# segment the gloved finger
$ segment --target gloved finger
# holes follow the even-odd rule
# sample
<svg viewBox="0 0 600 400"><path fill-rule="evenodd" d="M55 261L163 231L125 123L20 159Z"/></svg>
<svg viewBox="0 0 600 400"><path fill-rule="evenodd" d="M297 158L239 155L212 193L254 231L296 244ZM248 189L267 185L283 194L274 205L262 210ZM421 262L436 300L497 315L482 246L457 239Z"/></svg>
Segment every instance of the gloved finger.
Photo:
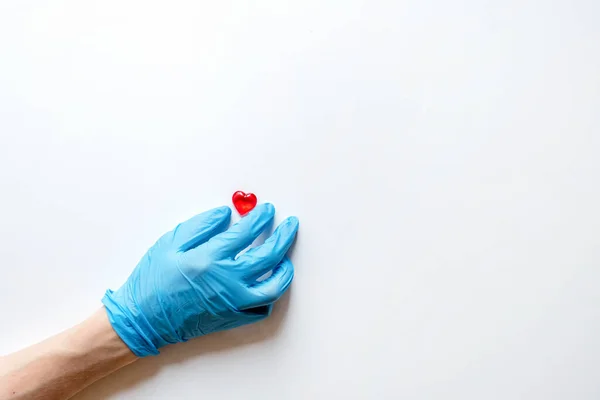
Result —
<svg viewBox="0 0 600 400"><path fill-rule="evenodd" d="M195 216L188 220L178 225L173 231L173 243L179 251L185 252L207 241L212 237L224 231L229 226L231 214L230 208L226 206L222 206L205 212Z"/></svg>
<svg viewBox="0 0 600 400"><path fill-rule="evenodd" d="M273 219L276 210L272 204L266 203L258 206L239 222L231 227L226 231L219 234L210 239L206 244L212 252L216 253L218 257L234 257L241 251L250 245Z"/></svg>
<svg viewBox="0 0 600 400"><path fill-rule="evenodd" d="M294 267L290 260L286 256L273 271L272 275L266 279L251 286L249 289L252 299L251 307L257 307L270 304L278 300L285 292L287 290L293 279L294 273Z"/></svg>
<svg viewBox="0 0 600 400"><path fill-rule="evenodd" d="M245 277L251 281L255 280L269 271L279 264L293 243L299 224L297 217L289 217L278 226L274 232L263 244L248 251L240 256L237 260L238 265L243 269Z"/></svg>

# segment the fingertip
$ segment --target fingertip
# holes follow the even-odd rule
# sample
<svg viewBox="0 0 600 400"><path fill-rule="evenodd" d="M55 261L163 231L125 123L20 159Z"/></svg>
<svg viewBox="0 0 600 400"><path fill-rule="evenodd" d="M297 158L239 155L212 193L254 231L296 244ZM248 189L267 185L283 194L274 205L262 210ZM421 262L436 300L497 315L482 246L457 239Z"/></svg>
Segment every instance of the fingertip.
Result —
<svg viewBox="0 0 600 400"><path fill-rule="evenodd" d="M284 220L278 227L275 233L277 236L281 236L288 237L290 241L294 239L292 238L296 235L298 228L298 220L293 217L289 217Z"/></svg>
<svg viewBox="0 0 600 400"><path fill-rule="evenodd" d="M299 227L299 221L297 217L293 216L289 217L286 220L290 225L294 227L294 228L296 231Z"/></svg>
<svg viewBox="0 0 600 400"><path fill-rule="evenodd" d="M292 276L294 275L294 266L288 256L284 256L282 260L279 265L280 268L284 268L287 269Z"/></svg>
<svg viewBox="0 0 600 400"><path fill-rule="evenodd" d="M274 218L275 212L275 207L270 203L264 203L257 206L249 213L247 217L252 217L248 219L255 220L262 220L266 219L269 220Z"/></svg>
<svg viewBox="0 0 600 400"><path fill-rule="evenodd" d="M212 216L215 220L222 221L223 223L227 222L228 225L231 218L232 211L231 210L228 206L222 206L214 209L213 208Z"/></svg>
<svg viewBox="0 0 600 400"><path fill-rule="evenodd" d="M277 301L288 289L292 282L294 275L294 267L289 258L284 257L280 262L273 270L271 276L257 283L251 287L257 297L255 306L262 305L271 304Z"/></svg>
<svg viewBox="0 0 600 400"><path fill-rule="evenodd" d="M284 294L292 283L295 273L294 266L290 259L286 255L276 269L279 269L277 286L278 292L278 297Z"/></svg>
<svg viewBox="0 0 600 400"><path fill-rule="evenodd" d="M215 213L222 214L220 215L226 216L230 216L232 212L230 207L226 206L221 206L214 209Z"/></svg>
<svg viewBox="0 0 600 400"><path fill-rule="evenodd" d="M259 206L260 208L261 206L263 210L262 211L266 213L273 214L274 216L275 212L275 208L273 204L271 203L264 203Z"/></svg>
<svg viewBox="0 0 600 400"><path fill-rule="evenodd" d="M293 279L295 272L294 266L290 259L285 255L284 257L275 269L273 275L279 278L279 287L282 295L285 292Z"/></svg>

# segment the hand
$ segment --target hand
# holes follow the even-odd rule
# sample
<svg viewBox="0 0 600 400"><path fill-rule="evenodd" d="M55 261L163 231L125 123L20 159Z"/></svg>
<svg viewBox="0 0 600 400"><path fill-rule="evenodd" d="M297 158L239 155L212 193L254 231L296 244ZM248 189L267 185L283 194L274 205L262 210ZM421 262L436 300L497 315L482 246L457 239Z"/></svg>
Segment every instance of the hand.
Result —
<svg viewBox="0 0 600 400"><path fill-rule="evenodd" d="M171 343L182 342L192 338L262 320L270 314L273 305L289 287L294 274L293 265L285 255L294 240L298 227L298 218L291 217L282 222L264 244L251 249L236 258L238 254L252 243L273 219L275 210L272 204L263 204L258 206L239 222L228 229L231 211L228 207L215 208L178 225L174 230L165 234L150 248L122 287L115 292L108 290L102 300L113 328L134 354L140 357L158 354L158 348ZM270 271L271 276L261 281L256 280Z"/></svg>

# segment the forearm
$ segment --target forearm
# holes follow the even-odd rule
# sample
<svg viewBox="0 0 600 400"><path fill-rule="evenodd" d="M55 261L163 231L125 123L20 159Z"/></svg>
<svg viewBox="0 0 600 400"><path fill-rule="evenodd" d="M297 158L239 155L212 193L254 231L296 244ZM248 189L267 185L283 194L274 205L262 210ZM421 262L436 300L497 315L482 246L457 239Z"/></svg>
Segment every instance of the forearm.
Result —
<svg viewBox="0 0 600 400"><path fill-rule="evenodd" d="M104 309L100 309L84 322L45 341L13 354L0 358L0 399L22 400L27 399L63 400L69 398L90 384L130 363L134 362L137 358L115 333L109 322Z"/></svg>

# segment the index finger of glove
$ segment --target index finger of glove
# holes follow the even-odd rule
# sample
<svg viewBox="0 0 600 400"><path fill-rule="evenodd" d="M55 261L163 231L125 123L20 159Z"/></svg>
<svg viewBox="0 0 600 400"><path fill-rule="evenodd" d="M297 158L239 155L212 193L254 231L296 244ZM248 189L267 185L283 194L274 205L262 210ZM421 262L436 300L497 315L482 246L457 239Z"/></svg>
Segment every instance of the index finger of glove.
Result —
<svg viewBox="0 0 600 400"><path fill-rule="evenodd" d="M261 234L268 224L272 222L276 210L272 204L266 203L258 206L239 222L232 226L226 231L212 237L206 244L208 250L220 257L228 257L233 258L240 252L250 245Z"/></svg>

